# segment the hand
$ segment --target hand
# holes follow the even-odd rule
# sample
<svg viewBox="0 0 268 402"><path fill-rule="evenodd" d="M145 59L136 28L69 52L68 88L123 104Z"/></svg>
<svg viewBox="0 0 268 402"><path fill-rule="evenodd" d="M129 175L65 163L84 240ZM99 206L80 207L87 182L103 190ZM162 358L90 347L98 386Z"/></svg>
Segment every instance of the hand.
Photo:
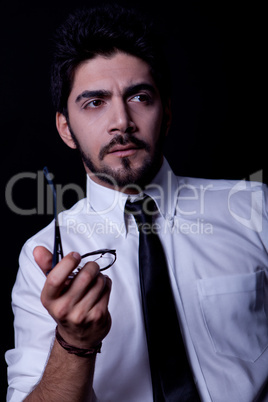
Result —
<svg viewBox="0 0 268 402"><path fill-rule="evenodd" d="M52 261L52 254L44 247L39 246L34 249L33 255L37 263L45 274L49 273L41 294L41 301L44 306L57 323L59 332L66 342L76 347L83 348L90 348L98 345L108 333L111 326L111 318L108 309L108 305L111 288L111 280L106 276L100 273L98 265L94 262L88 262L73 280L67 279L70 274L78 265L80 261L80 256L76 253L70 253L61 260L50 272Z"/></svg>

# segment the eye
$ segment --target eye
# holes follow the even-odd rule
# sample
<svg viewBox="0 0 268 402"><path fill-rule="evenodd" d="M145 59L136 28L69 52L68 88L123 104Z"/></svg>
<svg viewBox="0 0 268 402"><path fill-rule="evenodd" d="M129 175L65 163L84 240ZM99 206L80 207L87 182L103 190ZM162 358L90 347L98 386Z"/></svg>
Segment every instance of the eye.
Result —
<svg viewBox="0 0 268 402"><path fill-rule="evenodd" d="M82 107L86 109L88 108L92 108L92 109L100 107L103 103L103 100L99 99L95 99L93 100L88 102Z"/></svg>
<svg viewBox="0 0 268 402"><path fill-rule="evenodd" d="M136 95L130 99L131 101L135 102L146 103L150 103L151 101L151 97L147 94L140 94Z"/></svg>

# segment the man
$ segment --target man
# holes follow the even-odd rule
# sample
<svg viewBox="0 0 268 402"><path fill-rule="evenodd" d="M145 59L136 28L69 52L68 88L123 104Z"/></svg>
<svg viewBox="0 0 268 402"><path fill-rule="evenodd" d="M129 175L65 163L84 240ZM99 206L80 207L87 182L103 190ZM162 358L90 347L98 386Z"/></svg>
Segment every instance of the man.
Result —
<svg viewBox="0 0 268 402"><path fill-rule="evenodd" d="M51 270L54 233L54 222L27 242L20 255L20 267L13 293L13 307L15 315L16 347L7 353L9 368L8 401L86 401L153 401L152 376L147 345L139 272L139 234L134 217L125 208L126 203L149 195L157 204L152 218L165 252L171 287L186 352L197 392L201 401L236 402L268 401L268 360L267 279L268 257L267 189L256 183L213 181L175 177L162 154L162 144L170 124L169 88L158 41L151 29L134 13L116 7L79 12L70 17L59 31L52 81L53 97L57 112L56 117L57 128L64 142L70 147L79 148L88 178L87 198L59 216L64 258ZM107 272L109 276L103 275L95 262L87 263L72 280L68 278L80 263L82 254L99 249L116 249L117 260ZM159 351L175 350L175 344L158 344ZM199 400L175 397L160 400L184 401ZM165 310L159 316L159 332L165 314ZM97 353L102 342L101 354Z"/></svg>

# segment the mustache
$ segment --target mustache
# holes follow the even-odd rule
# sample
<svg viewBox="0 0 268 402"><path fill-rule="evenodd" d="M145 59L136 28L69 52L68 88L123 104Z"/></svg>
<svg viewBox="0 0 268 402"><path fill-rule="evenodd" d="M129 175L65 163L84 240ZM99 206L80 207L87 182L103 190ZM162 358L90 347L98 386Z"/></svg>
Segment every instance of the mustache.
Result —
<svg viewBox="0 0 268 402"><path fill-rule="evenodd" d="M123 136L119 135L115 136L110 142L110 143L101 148L100 152L99 153L99 160L103 160L105 156L106 155L111 151L114 146L119 145L125 146L131 144L132 144L139 148L139 149L143 149L147 151L148 153L150 150L150 146L144 141L135 137L132 135L127 133Z"/></svg>

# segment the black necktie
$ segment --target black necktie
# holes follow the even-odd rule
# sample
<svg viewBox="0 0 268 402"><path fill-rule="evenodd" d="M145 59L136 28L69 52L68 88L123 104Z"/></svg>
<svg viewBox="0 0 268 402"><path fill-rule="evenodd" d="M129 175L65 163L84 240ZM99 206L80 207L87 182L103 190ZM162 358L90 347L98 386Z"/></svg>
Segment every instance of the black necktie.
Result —
<svg viewBox="0 0 268 402"><path fill-rule="evenodd" d="M156 213L156 206L153 200L147 196L146 198L132 203L127 200L126 207L126 213L132 213L135 219L139 230L139 264L140 280L144 318L148 349L152 381L154 401L161 402L165 401L172 402L193 402L200 401L193 379L186 354L176 313L169 277L165 255L159 238L157 234L157 226L152 224L152 215Z"/></svg>

